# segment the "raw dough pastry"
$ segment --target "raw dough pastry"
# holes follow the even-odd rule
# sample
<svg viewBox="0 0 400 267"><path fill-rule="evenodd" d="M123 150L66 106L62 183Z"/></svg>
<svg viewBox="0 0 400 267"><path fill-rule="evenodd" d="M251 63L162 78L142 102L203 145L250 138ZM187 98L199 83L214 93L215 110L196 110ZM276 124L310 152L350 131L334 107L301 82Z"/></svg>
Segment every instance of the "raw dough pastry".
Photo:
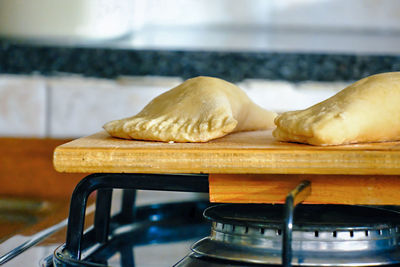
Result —
<svg viewBox="0 0 400 267"><path fill-rule="evenodd" d="M238 87L221 79L208 77L195 77L153 99L142 111L135 116L107 123L102 127L111 135L119 138L161 141L168 142L172 141L179 142L205 142L225 135L231 132L266 129L274 127L273 121L277 114L263 109L251 101L245 93Z"/></svg>
<svg viewBox="0 0 400 267"><path fill-rule="evenodd" d="M275 119L276 128L272 134L279 140L306 143L314 145L334 145L354 143L389 141L400 140L400 72L378 74L362 79L347 87L332 97L305 110L287 112L282 114Z"/></svg>

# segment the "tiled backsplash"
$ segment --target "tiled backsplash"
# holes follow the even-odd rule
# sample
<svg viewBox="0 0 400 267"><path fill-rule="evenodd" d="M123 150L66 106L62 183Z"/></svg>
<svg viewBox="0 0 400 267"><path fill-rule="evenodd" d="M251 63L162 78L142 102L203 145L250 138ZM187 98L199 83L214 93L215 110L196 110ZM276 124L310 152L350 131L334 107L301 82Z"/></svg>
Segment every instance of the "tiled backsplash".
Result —
<svg viewBox="0 0 400 267"><path fill-rule="evenodd" d="M88 135L102 130L102 125L108 121L134 115L142 109L151 99L182 82L181 78L161 77L124 77L114 80L87 78L77 76L53 77L10 75L0 75L0 136L20 136L35 137L72 138ZM305 82L297 84L281 81L255 80L245 80L239 84L256 103L265 108L279 112L305 108L326 98L345 87L348 83L340 82Z"/></svg>
<svg viewBox="0 0 400 267"><path fill-rule="evenodd" d="M0 76L0 134L3 136L46 136L46 103L48 102L47 95L46 82L43 78L37 77L30 77L6 76Z"/></svg>

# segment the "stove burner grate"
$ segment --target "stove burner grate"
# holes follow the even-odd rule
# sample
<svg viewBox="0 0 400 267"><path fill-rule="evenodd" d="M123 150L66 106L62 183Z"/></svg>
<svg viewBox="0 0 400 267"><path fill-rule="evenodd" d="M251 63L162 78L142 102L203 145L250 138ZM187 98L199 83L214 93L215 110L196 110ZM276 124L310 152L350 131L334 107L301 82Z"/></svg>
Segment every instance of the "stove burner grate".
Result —
<svg viewBox="0 0 400 267"><path fill-rule="evenodd" d="M344 207L348 214L346 221L341 219L343 210L327 212L330 206L298 206L311 193L311 185L309 181L303 181L287 195L284 206L274 205L240 205L232 204L217 206L207 210L204 215L213 222L211 235L193 245L193 252L173 266L206 266L210 267L225 266L259 266L260 264L277 265L288 267L292 265L311 266L364 266L393 264L399 267L399 214L394 212L363 207ZM208 192L208 175L200 174L94 174L88 176L77 185L72 196L68 223L66 243L55 252L55 256L46 258L43 266L48 266L53 259L55 266L99 266L104 264L85 261L98 253L112 249L114 243L119 241L119 228L132 224L141 223L136 216L140 210L135 207L135 190L156 190L202 192ZM94 223L90 231L83 233L87 197L97 189L97 196ZM124 191L120 214L110 217L111 196L113 188L122 188ZM357 248L359 241L365 244L366 250ZM133 257L122 257L131 263ZM134 266L131 264L121 264L125 266ZM335 256L334 264L330 259ZM235 253L240 253L240 257L236 257ZM318 210L307 210L311 207ZM361 211L362 217L356 214Z"/></svg>

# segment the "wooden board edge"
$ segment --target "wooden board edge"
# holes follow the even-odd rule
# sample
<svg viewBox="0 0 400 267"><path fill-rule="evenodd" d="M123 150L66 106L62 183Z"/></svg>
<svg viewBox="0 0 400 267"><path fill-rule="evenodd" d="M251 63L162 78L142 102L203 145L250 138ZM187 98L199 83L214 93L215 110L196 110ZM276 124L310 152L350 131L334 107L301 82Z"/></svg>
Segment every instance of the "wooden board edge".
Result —
<svg viewBox="0 0 400 267"><path fill-rule="evenodd" d="M287 194L299 184L303 180L307 180L311 181L311 195L307 197L304 203L315 204L386 205L400 205L400 176L396 175L314 175L264 174L260 175L222 174L211 174L209 177L210 193L210 201L222 203L283 203Z"/></svg>

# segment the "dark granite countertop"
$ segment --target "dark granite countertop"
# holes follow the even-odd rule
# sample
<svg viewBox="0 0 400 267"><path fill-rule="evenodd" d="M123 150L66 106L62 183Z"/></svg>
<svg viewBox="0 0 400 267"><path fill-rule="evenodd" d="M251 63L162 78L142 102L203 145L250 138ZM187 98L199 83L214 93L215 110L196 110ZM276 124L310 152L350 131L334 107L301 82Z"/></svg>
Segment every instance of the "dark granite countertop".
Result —
<svg viewBox="0 0 400 267"><path fill-rule="evenodd" d="M301 81L308 80L321 81L354 80L377 73L400 70L400 55L390 55L323 53L268 52L214 51L159 49L130 49L122 48L61 46L32 44L4 41L0 42L0 74L25 74L58 75L62 73L80 74L92 77L114 78L123 75L145 75L176 76L186 78L203 75L219 77L234 82L240 81L247 78L256 78L276 80Z"/></svg>

